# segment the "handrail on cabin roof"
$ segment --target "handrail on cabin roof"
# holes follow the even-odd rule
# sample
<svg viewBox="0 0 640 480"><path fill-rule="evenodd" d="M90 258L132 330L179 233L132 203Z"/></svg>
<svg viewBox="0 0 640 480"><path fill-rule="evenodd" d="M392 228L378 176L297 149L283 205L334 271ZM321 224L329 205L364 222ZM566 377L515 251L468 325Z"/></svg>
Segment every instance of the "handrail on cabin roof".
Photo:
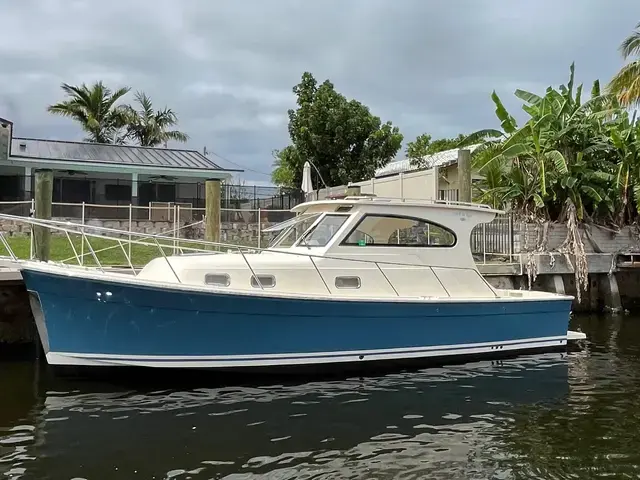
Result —
<svg viewBox="0 0 640 480"><path fill-rule="evenodd" d="M292 208L291 211L300 211L304 206L319 205L324 204L329 205L333 204L355 202L390 203L394 202L399 205L416 206L430 206L434 205L456 207L464 207L478 210L479 211L487 211L503 215L505 211L493 208L489 205L471 202L433 199L410 199L395 197L379 197L373 194L364 194L362 195L352 195L337 199L329 199L311 200L300 204Z"/></svg>

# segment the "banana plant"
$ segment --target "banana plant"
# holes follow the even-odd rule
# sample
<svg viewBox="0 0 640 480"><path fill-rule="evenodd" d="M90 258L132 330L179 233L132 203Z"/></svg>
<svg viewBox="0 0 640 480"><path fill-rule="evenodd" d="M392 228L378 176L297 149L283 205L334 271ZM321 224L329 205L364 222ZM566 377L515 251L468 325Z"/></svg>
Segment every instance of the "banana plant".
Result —
<svg viewBox="0 0 640 480"><path fill-rule="evenodd" d="M527 121L520 127L506 109L495 91L491 94L502 130L481 130L468 136L463 144L482 142L482 146L475 151L473 159L474 167L484 177L478 186L478 200L490 200L493 205L513 209L558 220L564 216L568 200L575 205L578 219L583 220L597 212L613 213L614 203L609 190L614 169L605 154L612 148L609 132L622 111L610 96L601 94L598 82L594 82L590 100L582 102L583 85L574 88L575 66L571 64L569 82L556 89L549 87L543 96L522 90L515 90L515 96L523 102L522 109L529 115Z"/></svg>

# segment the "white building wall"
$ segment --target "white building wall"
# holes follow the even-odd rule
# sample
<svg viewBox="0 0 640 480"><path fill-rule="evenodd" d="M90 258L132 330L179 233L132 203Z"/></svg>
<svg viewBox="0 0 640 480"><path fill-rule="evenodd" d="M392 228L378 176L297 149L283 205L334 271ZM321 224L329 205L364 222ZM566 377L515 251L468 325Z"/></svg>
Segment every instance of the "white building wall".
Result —
<svg viewBox="0 0 640 480"><path fill-rule="evenodd" d="M437 168L433 169L425 170L407 173L402 173L388 177L376 178L360 182L354 183L353 186L359 186L362 194L373 194L379 197L398 198L417 200L436 199L438 188L436 181L437 177ZM318 199L322 199L334 194L343 194L346 190L347 186L342 186L319 191Z"/></svg>

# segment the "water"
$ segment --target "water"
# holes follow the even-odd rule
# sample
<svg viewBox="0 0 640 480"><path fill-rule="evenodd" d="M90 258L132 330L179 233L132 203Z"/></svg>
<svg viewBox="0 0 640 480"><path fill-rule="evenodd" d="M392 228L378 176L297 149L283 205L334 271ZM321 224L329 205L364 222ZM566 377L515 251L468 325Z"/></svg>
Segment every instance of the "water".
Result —
<svg viewBox="0 0 640 480"><path fill-rule="evenodd" d="M249 386L216 386L211 376L185 379L181 376L93 379L54 376L45 364L30 361L0 363L0 479L210 479L349 479L498 478L640 478L640 317L627 316L617 319L602 317L578 317L572 320L572 328L580 327L590 338L583 352L541 355L500 362L486 362L373 377Z"/></svg>

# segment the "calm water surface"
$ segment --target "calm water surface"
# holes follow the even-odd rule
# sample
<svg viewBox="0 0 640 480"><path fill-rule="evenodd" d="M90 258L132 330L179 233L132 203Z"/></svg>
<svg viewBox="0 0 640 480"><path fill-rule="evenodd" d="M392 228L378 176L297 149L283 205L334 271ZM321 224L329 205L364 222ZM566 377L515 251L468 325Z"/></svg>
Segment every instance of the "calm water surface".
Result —
<svg viewBox="0 0 640 480"><path fill-rule="evenodd" d="M626 316L616 319L604 317L575 317L571 326L585 331L590 339L581 352L526 357L500 362L486 362L364 378L249 386L219 386L212 377L185 378L123 378L93 379L55 376L42 362L4 362L0 364L0 479L209 479L324 479L523 478L640 478L640 316Z"/></svg>

